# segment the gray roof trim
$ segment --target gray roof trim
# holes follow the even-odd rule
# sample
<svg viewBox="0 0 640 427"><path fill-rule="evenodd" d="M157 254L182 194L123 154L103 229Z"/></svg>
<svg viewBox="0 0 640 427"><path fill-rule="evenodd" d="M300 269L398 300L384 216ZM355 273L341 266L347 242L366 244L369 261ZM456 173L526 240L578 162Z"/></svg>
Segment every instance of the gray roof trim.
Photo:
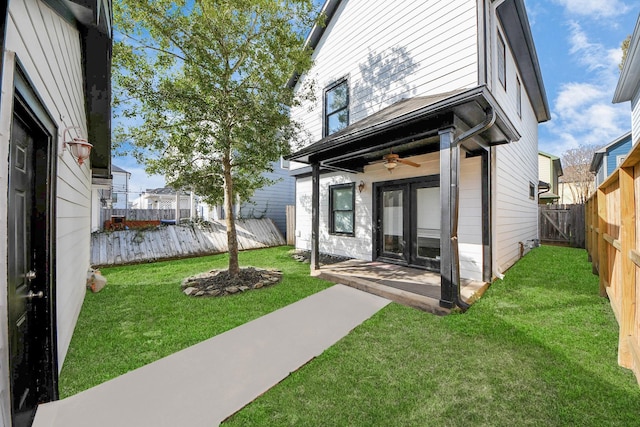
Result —
<svg viewBox="0 0 640 427"><path fill-rule="evenodd" d="M131 174L131 173L123 169L112 163L111 167L111 171L114 172L124 173Z"/></svg>
<svg viewBox="0 0 640 427"><path fill-rule="evenodd" d="M318 23L315 24L307 36L304 46L315 50L325 31L333 17L339 5L341 4L342 0L326 0L321 10L320 14L324 14L325 18L325 22L321 25ZM294 73L287 82L287 87L294 88L300 76L298 73Z"/></svg>
<svg viewBox="0 0 640 427"><path fill-rule="evenodd" d="M548 102L531 30L523 0L508 0L497 7L497 13L505 33L507 40L516 59L521 76L535 112L539 123L547 121L551 119Z"/></svg>
<svg viewBox="0 0 640 427"><path fill-rule="evenodd" d="M624 65L619 78L612 102L617 103L631 101L634 96L640 89L640 73L637 72L640 68L640 14L639 14L629 47Z"/></svg>

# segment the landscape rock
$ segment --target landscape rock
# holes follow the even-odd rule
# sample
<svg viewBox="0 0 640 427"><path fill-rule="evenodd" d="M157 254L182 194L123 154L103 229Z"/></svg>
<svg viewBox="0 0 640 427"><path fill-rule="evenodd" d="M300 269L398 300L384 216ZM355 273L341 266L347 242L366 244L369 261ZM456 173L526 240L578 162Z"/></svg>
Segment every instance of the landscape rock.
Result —
<svg viewBox="0 0 640 427"><path fill-rule="evenodd" d="M196 297L218 297L235 294L274 285L278 283L282 280L282 272L275 270L260 268L249 267L247 268L242 268L237 276L230 276L227 270L213 270L209 272L199 274L187 278L182 281L181 287L185 295Z"/></svg>

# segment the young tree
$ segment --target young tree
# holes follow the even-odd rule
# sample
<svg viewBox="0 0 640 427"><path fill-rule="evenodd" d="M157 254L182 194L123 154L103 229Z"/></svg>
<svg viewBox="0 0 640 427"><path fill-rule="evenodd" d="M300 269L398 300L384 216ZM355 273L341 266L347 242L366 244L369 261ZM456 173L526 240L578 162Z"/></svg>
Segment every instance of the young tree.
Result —
<svg viewBox="0 0 640 427"><path fill-rule="evenodd" d="M164 174L168 184L176 188L188 188L200 195L209 204L224 202L229 253L229 274L239 274L237 237L233 207L237 199L247 200L255 190L271 183L262 176L271 163L290 150L289 143L297 136L296 125L289 118L289 108L300 101L286 84L293 74L307 71L312 63L310 50L304 48L304 33L319 19L312 0L123 0L113 3L116 35L113 53L114 73L114 106L126 124L118 129L115 143L132 149L138 160L144 163L148 172Z"/></svg>
<svg viewBox="0 0 640 427"><path fill-rule="evenodd" d="M594 145L583 145L567 150L562 156L562 162L563 176L560 177L561 181L567 184L572 194L574 203L585 203L588 198L595 187L595 180L594 176L590 171L590 167L593 156L598 147Z"/></svg>

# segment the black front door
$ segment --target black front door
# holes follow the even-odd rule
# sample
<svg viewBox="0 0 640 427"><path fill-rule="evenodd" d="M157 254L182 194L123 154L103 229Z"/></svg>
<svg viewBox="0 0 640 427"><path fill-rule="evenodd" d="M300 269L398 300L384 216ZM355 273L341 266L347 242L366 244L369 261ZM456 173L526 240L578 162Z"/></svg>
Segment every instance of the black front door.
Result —
<svg viewBox="0 0 640 427"><path fill-rule="evenodd" d="M374 258L384 261L425 268L436 271L440 269L440 217L438 176L430 176L417 179L401 180L374 184L375 204L374 217L376 237L375 254Z"/></svg>
<svg viewBox="0 0 640 427"><path fill-rule="evenodd" d="M15 111L12 122L10 142L8 209L8 292L10 375L13 426L30 426L38 403L50 400L57 393L53 390L55 379L52 360L51 318L50 262L48 246L50 241L48 216L50 207L48 170L50 150L47 137L16 98Z"/></svg>

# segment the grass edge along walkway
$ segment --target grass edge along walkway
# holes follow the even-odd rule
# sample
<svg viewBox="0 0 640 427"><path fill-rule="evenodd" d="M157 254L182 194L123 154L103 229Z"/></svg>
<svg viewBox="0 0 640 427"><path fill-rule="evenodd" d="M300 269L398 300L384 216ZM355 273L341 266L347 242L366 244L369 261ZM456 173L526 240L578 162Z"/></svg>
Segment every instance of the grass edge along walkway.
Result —
<svg viewBox="0 0 640 427"><path fill-rule="evenodd" d="M186 277L213 269L227 267L228 258L226 254L126 266L103 268L102 272L108 280L107 286L98 294L87 293L60 376L59 386L62 399L169 355L288 305L329 287L331 283L309 276L309 265L295 261L288 255L292 247L280 247L240 252L239 256L241 265L280 269L283 273L283 280L277 285L230 296L215 298L189 298L181 292L180 283Z"/></svg>
<svg viewBox="0 0 640 427"><path fill-rule="evenodd" d="M617 365L617 325L608 301L598 296L598 278L592 275L584 250L543 246L532 251L507 272L504 280L495 282L482 299L465 314L438 317L396 304L389 305L342 340L231 418L225 425L323 425L466 426L470 425L619 426L640 425L640 390L632 372Z"/></svg>

